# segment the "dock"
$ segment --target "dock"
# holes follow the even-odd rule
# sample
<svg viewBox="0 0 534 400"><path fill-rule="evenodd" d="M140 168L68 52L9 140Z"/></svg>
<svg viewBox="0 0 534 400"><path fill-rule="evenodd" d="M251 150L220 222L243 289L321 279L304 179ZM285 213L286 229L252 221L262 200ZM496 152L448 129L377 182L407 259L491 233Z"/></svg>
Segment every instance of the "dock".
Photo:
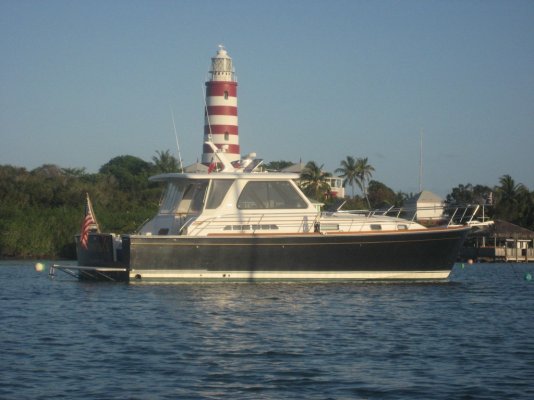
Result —
<svg viewBox="0 0 534 400"><path fill-rule="evenodd" d="M505 221L496 220L491 228L483 231L477 232L469 236L460 253L461 260L473 260L485 262L534 262L534 231L526 229Z"/></svg>

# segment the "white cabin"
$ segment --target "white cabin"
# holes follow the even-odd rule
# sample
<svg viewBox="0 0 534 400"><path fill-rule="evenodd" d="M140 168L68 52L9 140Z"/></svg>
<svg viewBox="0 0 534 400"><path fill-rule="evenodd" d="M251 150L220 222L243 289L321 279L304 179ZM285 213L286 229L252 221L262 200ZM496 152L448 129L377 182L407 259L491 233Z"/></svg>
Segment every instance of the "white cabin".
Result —
<svg viewBox="0 0 534 400"><path fill-rule="evenodd" d="M193 173L172 173L158 175L150 178L151 181L166 182L167 186L159 208L158 214L140 229L139 235L172 235L201 236L235 234L297 234L346 232L389 231L412 229L425 229L420 224L402 219L367 213L333 212L320 212L315 205L304 195L295 182L299 175L284 173L261 173L222 172L209 174Z"/></svg>

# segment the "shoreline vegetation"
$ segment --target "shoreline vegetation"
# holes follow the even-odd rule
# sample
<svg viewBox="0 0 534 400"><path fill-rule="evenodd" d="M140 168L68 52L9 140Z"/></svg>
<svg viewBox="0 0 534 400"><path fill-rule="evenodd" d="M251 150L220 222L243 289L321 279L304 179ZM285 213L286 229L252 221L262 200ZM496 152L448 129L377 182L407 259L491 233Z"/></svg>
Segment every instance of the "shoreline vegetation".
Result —
<svg viewBox="0 0 534 400"><path fill-rule="evenodd" d="M74 236L79 233L83 218L86 192L90 195L96 215L103 231L121 234L133 232L157 212L162 189L161 183L148 182L148 177L154 174L179 171L179 162L167 151L158 151L150 162L131 155L124 155L113 158L94 174L86 173L84 169L62 168L56 165L46 164L30 171L24 168L10 165L0 165L0 259L76 259ZM483 185L461 184L451 190L446 199L449 203L478 203L490 204L488 217L505 220L528 229L534 229L534 193L507 174L498 178L498 184L491 188ZM371 179L374 168L367 159L348 156L334 173L343 178L347 197L345 209L359 209L400 206L413 194L394 191L382 183ZM322 171L322 167L310 160L302 172L300 184L308 196L327 205L335 200L330 194L325 179L332 175ZM265 165L266 170L280 170L293 163L285 161L273 161Z"/></svg>

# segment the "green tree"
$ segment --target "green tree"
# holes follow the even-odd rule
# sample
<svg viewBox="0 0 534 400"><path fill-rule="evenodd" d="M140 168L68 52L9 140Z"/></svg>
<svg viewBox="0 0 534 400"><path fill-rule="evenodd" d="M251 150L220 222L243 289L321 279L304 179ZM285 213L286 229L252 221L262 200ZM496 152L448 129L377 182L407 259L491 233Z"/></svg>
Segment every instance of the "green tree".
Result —
<svg viewBox="0 0 534 400"><path fill-rule="evenodd" d="M164 151L156 151L156 156L153 156L152 159L156 172L161 173L182 172L180 164L178 160L172 155L171 155L169 149Z"/></svg>
<svg viewBox="0 0 534 400"><path fill-rule="evenodd" d="M492 189L487 186L481 185L473 185L469 183L465 185L461 184L456 187L452 189L451 193L447 194L446 200L448 203L455 204L485 204L491 196Z"/></svg>
<svg viewBox="0 0 534 400"><path fill-rule="evenodd" d="M361 183L362 191L367 201L367 203L370 210L371 206L367 193L367 186L366 184L372 176L372 172L376 171L373 166L368 163L368 158L366 157L364 158L358 158L356 161L356 166L357 174L358 178Z"/></svg>
<svg viewBox="0 0 534 400"><path fill-rule="evenodd" d="M266 164L264 164L264 168L269 171L281 171L286 168L291 166L295 164L289 161L281 160L279 161L272 161Z"/></svg>
<svg viewBox="0 0 534 400"><path fill-rule="evenodd" d="M388 208L396 205L396 196L395 192L384 184L375 180L370 180L368 188L368 198L373 207L378 208Z"/></svg>
<svg viewBox="0 0 534 400"><path fill-rule="evenodd" d="M531 192L526 194L526 199L525 200L526 204L524 210L524 216L522 220L522 226L523 226L531 230L534 230L534 191Z"/></svg>
<svg viewBox="0 0 534 400"><path fill-rule="evenodd" d="M62 168L63 171L65 175L72 177L82 177L86 175L86 168L84 167L80 168Z"/></svg>
<svg viewBox="0 0 534 400"><path fill-rule="evenodd" d="M128 191L138 191L147 187L147 180L152 168L151 164L137 157L129 155L122 155L114 158L100 168L99 172L113 178L109 180L109 183L116 183L121 190Z"/></svg>
<svg viewBox="0 0 534 400"><path fill-rule="evenodd" d="M460 184L452 189L451 193L446 196L446 202L453 204L467 204L472 203L473 197L473 186L469 183L465 185L464 184Z"/></svg>
<svg viewBox="0 0 534 400"><path fill-rule="evenodd" d="M521 183L516 183L510 175L502 175L499 180L500 185L496 187L496 194L495 217L501 219L503 219L516 224L524 226L530 218L532 198L525 186Z"/></svg>
<svg viewBox="0 0 534 400"><path fill-rule="evenodd" d="M365 199L357 195L353 198L348 198L342 208L344 210L364 210L366 207L366 203Z"/></svg>
<svg viewBox="0 0 534 400"><path fill-rule="evenodd" d="M305 194L311 198L320 201L325 201L329 197L330 187L326 180L326 178L332 175L322 171L323 165L319 166L313 161L309 161L301 174L301 180L300 184Z"/></svg>
<svg viewBox="0 0 534 400"><path fill-rule="evenodd" d="M502 175L499 179L500 186L496 188L499 195L499 201L507 203L517 203L520 198L524 193L526 191L526 187L521 183L516 184L513 178L509 175Z"/></svg>
<svg viewBox="0 0 534 400"><path fill-rule="evenodd" d="M411 192L410 194L400 191L399 191L395 193L395 207L403 207L405 202L408 198L413 197L413 195Z"/></svg>
<svg viewBox="0 0 534 400"><path fill-rule="evenodd" d="M343 188L350 184L351 188L351 197L354 198L354 187L357 186L363 191L362 181L360 179L358 167L355 158L351 156L347 156L346 159L340 162L341 166L335 170L335 173L339 173L341 178L343 178Z"/></svg>
<svg viewBox="0 0 534 400"><path fill-rule="evenodd" d="M25 169L6 165L0 165L0 257L19 257L23 258L38 257L75 257L74 235L80 232L86 192L90 193L98 220L104 232L127 233L134 231L144 221L156 212L162 188L156 183L147 184L147 177L153 168L151 164L131 156L114 158L100 169L105 173L86 174L81 171L70 171L54 165L46 164L29 172Z"/></svg>
<svg viewBox="0 0 534 400"><path fill-rule="evenodd" d="M29 177L28 171L24 168L16 167L9 165L2 165L0 168L0 205L1 203L0 211L12 204L21 207L25 205L28 200L24 189L25 183Z"/></svg>

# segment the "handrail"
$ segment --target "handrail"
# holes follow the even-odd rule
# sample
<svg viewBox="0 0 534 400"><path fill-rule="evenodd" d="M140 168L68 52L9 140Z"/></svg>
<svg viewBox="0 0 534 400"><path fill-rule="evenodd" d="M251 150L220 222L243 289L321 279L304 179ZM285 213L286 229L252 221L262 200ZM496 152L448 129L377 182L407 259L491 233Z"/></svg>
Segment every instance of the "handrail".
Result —
<svg viewBox="0 0 534 400"><path fill-rule="evenodd" d="M249 227L245 230L262 230L261 226L268 225L275 225L282 229L288 229L295 232L305 232L313 230L316 224L323 222L330 223L337 223L346 230L352 230L358 227L365 230L365 225L371 218L373 223L392 223L392 218L413 223L423 221L432 222L442 226L461 225L471 224L481 206L476 205L465 205L463 206L444 207L435 215L431 215L427 218L421 217L421 211L430 210L437 210L436 207L430 207L420 208L416 210L412 208L397 208L391 207L384 210L353 210L315 213L303 211L294 213L276 212L254 212L232 213L210 216L199 221L197 215L186 218L179 229L178 234L182 234L186 229L190 229L189 234L198 234L206 230L217 229L223 229L231 226L237 231L236 226ZM198 224L193 223L198 220ZM260 228L254 229L255 226Z"/></svg>
<svg viewBox="0 0 534 400"><path fill-rule="evenodd" d="M188 218L186 218L184 222L178 231L178 234L181 235L185 229L186 229L190 226L193 221L197 219L197 216L191 216Z"/></svg>

